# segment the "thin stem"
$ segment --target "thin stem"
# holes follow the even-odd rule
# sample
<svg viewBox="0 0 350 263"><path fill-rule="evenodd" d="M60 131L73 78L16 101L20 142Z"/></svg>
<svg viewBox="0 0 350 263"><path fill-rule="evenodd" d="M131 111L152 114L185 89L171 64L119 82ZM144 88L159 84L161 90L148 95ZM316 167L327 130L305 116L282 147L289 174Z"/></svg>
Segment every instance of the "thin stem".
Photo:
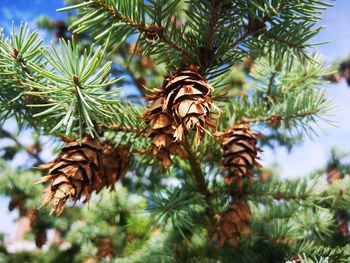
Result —
<svg viewBox="0 0 350 263"><path fill-rule="evenodd" d="M295 118L302 118L306 117L310 115L316 114L319 112L317 111L309 111L311 112L306 112L298 113L288 116L283 116L275 115L252 118L248 118L244 117L243 118L242 120L246 122L270 122L272 117L277 117L281 120L283 120Z"/></svg>
<svg viewBox="0 0 350 263"><path fill-rule="evenodd" d="M201 193L204 195L206 202L208 206L208 210L207 212L210 217L212 217L216 214L212 201L212 196L208 189L206 181L203 173L195 153L187 142L184 146L184 147L188 154L188 160L190 164L192 172L195 178L196 184L199 191Z"/></svg>
<svg viewBox="0 0 350 263"><path fill-rule="evenodd" d="M287 46L290 48L305 48L306 46L302 44L299 44L299 45L289 41L284 38L282 38L276 35L272 34L268 32L267 32L261 37L268 39L274 40Z"/></svg>
<svg viewBox="0 0 350 263"><path fill-rule="evenodd" d="M258 26L259 27L251 28L247 28L245 32L239 37L230 44L228 49L234 48L235 47L242 42L248 37L260 31L262 28ZM286 5L287 5L288 1L282 1L275 9L277 13L282 11ZM266 16L262 19L261 24L262 25L263 25L267 22L268 22L272 21L274 17Z"/></svg>
<svg viewBox="0 0 350 263"><path fill-rule="evenodd" d="M0 133L1 133L14 142L22 149L24 150L31 156L35 159L36 159L39 164L44 163L44 162L39 156L37 153L34 153L30 151L28 151L24 145L18 141L18 139L13 135L12 134L1 127L0 128Z"/></svg>
<svg viewBox="0 0 350 263"><path fill-rule="evenodd" d="M210 53L214 39L216 29L219 16L219 12L221 8L221 4L216 0L214 0L210 2L211 10L210 15L207 32L205 38L204 55L204 59L206 66L209 66L210 62Z"/></svg>
<svg viewBox="0 0 350 263"><path fill-rule="evenodd" d="M134 128L121 125L117 124L113 124L113 125L108 126L108 128L114 130L112 131L123 132L137 133L141 132L141 130L137 128Z"/></svg>
<svg viewBox="0 0 350 263"><path fill-rule="evenodd" d="M266 96L267 96L271 95L272 91L272 89L274 82L275 79L277 74L277 71L274 71L271 75L269 79L268 87L267 89Z"/></svg>

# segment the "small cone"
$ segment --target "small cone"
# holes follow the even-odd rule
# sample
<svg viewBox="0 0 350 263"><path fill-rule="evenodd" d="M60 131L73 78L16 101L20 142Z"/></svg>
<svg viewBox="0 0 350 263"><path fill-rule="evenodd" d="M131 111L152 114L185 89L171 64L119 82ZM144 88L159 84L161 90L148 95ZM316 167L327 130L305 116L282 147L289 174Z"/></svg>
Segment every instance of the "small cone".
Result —
<svg viewBox="0 0 350 263"><path fill-rule="evenodd" d="M36 233L35 238L35 243L38 248L41 248L47 241L47 233L46 229L41 229L40 231Z"/></svg>
<svg viewBox="0 0 350 263"><path fill-rule="evenodd" d="M257 154L259 150L256 146L257 142L255 134L251 132L250 125L247 123L236 123L233 128L226 132L218 134L221 144L223 150L222 165L225 171L225 176L224 180L226 184L230 185L234 182L236 182L239 188L242 189L242 179L247 178L251 183L253 174L252 175L251 169L256 166L260 167L256 160L257 158Z"/></svg>
<svg viewBox="0 0 350 263"><path fill-rule="evenodd" d="M103 185L109 186L113 189L116 182L121 176L127 172L129 164L129 153L128 149L124 146L120 146L114 149L111 145L106 145L103 150L103 154L102 158L103 164L103 172L104 176L102 177L103 181ZM95 189L98 193L102 189Z"/></svg>
<svg viewBox="0 0 350 263"><path fill-rule="evenodd" d="M222 246L226 241L230 240L233 246L237 246L241 237L248 235L250 229L250 225L251 213L248 203L244 200L240 199L236 199L238 200L233 201L227 211L224 212L219 218L211 234L211 239L216 241Z"/></svg>
<svg viewBox="0 0 350 263"><path fill-rule="evenodd" d="M28 211L27 216L28 220L29 218L30 226L32 229L35 228L35 227L38 222L39 218L39 214L38 210L33 208L29 208Z"/></svg>
<svg viewBox="0 0 350 263"><path fill-rule="evenodd" d="M337 228L340 234L345 238L349 238L350 236L348 223L346 219L342 217L338 218L337 219Z"/></svg>
<svg viewBox="0 0 350 263"><path fill-rule="evenodd" d="M14 195L11 199L8 205L8 209L10 212L17 208L18 208L19 214L22 218L27 212L27 211L25 207L25 198L17 195Z"/></svg>
<svg viewBox="0 0 350 263"><path fill-rule="evenodd" d="M98 250L96 254L96 258L99 260L103 258L113 258L115 255L113 243L112 239L109 237L104 237L102 241L98 248Z"/></svg>
<svg viewBox="0 0 350 263"><path fill-rule="evenodd" d="M334 168L330 169L327 173L327 180L329 184L331 184L336 181L340 179L341 177L341 175L337 168Z"/></svg>

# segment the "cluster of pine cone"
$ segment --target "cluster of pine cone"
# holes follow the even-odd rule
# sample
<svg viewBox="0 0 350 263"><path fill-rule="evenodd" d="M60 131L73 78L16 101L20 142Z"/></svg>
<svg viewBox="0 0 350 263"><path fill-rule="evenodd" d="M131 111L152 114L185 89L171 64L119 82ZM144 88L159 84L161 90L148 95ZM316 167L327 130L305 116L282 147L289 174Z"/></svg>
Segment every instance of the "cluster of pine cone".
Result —
<svg viewBox="0 0 350 263"><path fill-rule="evenodd" d="M197 66L191 66L175 72L166 77L161 88L154 91L146 98L151 102L143 117L148 125L145 135L151 139L151 145L147 152L154 154L162 163L166 169L171 165L171 155L178 155L185 158L188 153L184 150L183 145L189 143L189 134L193 131L194 135L193 144L198 148L205 133L211 131L216 132L216 126L211 120L213 108L218 116L221 112L213 103L212 93L213 89ZM45 190L46 196L43 201L44 206L52 201L52 211L58 215L62 213L68 200L75 202L83 197L85 202L89 200L93 191L98 192L105 187L112 187L118 179L128 169L128 150L122 147L114 149L108 144L104 145L97 139L86 136L80 141L69 141L54 161L41 166L41 169L49 170L49 174L41 179L40 183L51 183ZM252 132L249 124L241 121L225 132L215 133L221 145L223 151L222 162L224 181L228 186L235 182L241 190L243 180L252 181L252 169L259 165L256 160L258 151L257 144L257 135ZM236 246L241 236L248 234L251 214L247 200L234 198L227 210L219 216L211 232L212 238L217 240L222 245L228 239Z"/></svg>

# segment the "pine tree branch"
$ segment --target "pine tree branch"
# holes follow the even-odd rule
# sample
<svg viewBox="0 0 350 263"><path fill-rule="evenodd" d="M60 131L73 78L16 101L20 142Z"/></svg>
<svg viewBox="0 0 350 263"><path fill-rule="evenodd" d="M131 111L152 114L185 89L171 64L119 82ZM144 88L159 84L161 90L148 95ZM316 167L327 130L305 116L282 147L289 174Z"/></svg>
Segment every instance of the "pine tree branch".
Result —
<svg viewBox="0 0 350 263"><path fill-rule="evenodd" d="M272 16L265 16L262 20L252 27L248 27L244 33L230 44L228 49L231 49L235 47L248 38L249 36L253 35L258 32L263 28L265 27L265 23L267 22L271 22L272 21L274 17ZM281 3L275 8L276 12L277 13L281 12L288 3L288 0L284 0L286 1L281 1ZM248 21L248 26L251 22L253 21Z"/></svg>
<svg viewBox="0 0 350 263"><path fill-rule="evenodd" d="M155 31L160 40L169 46L180 52L183 56L188 57L190 57L187 51L174 42L169 39L164 33L164 29L161 25L153 26L151 31L148 26L147 24L146 26L144 21L140 21L140 23L137 23L130 18L131 17L126 16L109 6L101 2L94 2L89 5L90 8L96 8L96 7L104 9L111 17L111 18L116 19L127 24L128 24L135 29L141 34L154 34Z"/></svg>
<svg viewBox="0 0 350 263"><path fill-rule="evenodd" d="M120 132L133 133L140 133L142 130L139 129L135 127L136 128L124 126L119 124L114 124L107 127L111 129L114 131Z"/></svg>
<svg viewBox="0 0 350 263"><path fill-rule="evenodd" d="M19 64L21 68L22 71L29 80L34 81L34 78L32 77L27 65L27 64L23 59L18 57L19 52L18 51L16 48L13 48L13 51L11 55Z"/></svg>
<svg viewBox="0 0 350 263"><path fill-rule="evenodd" d="M124 23L128 24L141 33L145 33L147 30L142 20L139 25L129 17L127 16L125 16L119 12L118 12L111 7L101 2L94 2L89 5L88 6L88 7L93 8L101 8L108 12L113 19L117 19Z"/></svg>
<svg viewBox="0 0 350 263"><path fill-rule="evenodd" d="M297 44L287 40L269 32L266 32L261 36L266 39L270 39L276 41L285 45L289 47L290 48L302 49L306 47L305 45L301 44Z"/></svg>
<svg viewBox="0 0 350 263"><path fill-rule="evenodd" d="M264 116L260 117L252 118L243 117L242 119L243 121L252 123L253 122L257 122L266 123L271 122L272 118L278 118L279 120L283 120L300 118L304 118L311 115L317 114L319 112L318 110L316 111L302 112L293 114L289 116L282 116L274 114L275 115L268 116Z"/></svg>
<svg viewBox="0 0 350 263"><path fill-rule="evenodd" d="M0 134L6 135L5 136L13 141L19 147L24 150L31 156L35 159L36 159L38 164L40 164L44 163L44 162L37 153L32 152L27 150L25 146L20 142L19 142L17 138L9 132L4 129L1 126L0 129Z"/></svg>
<svg viewBox="0 0 350 263"><path fill-rule="evenodd" d="M214 39L216 28L217 23L219 18L219 12L221 8L221 4L217 0L213 0L211 1L210 2L211 10L210 15L207 32L205 37L204 56L204 60L207 66L208 64L209 66L210 58L210 53Z"/></svg>

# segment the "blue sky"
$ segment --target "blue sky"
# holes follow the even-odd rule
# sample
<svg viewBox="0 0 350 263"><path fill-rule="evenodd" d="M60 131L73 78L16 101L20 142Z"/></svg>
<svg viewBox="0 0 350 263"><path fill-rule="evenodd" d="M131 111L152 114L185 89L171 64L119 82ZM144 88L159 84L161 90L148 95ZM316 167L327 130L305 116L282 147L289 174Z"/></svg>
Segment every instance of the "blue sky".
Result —
<svg viewBox="0 0 350 263"><path fill-rule="evenodd" d="M327 90L327 97L336 101L337 107L330 119L336 123L337 127L325 125L328 134L324 134L320 133L313 141L306 137L303 144L294 148L290 154L284 149L279 149L275 151L265 150L262 154L262 164L267 166L277 162L282 176L285 177L292 177L305 175L315 169L323 167L328 159L332 146L342 151L350 151L350 120L349 116L350 108L350 89L343 80L339 85L330 86ZM326 61L330 62L337 58L340 58L350 54L350 0L338 0L333 2L334 6L326 11L320 24L326 27L319 35L315 37L313 42L318 42L331 41L331 43L317 47L317 50L326 57ZM33 30L35 27L34 19L40 15L44 14L59 19L64 17L64 13L56 13L55 10L63 5L61 0L1 0L0 13L0 25L8 30L13 20L18 27L20 21L27 21ZM13 225L12 220L16 217L15 213L9 213L7 209L8 200L0 198L0 217L2 221L0 225L0 232L10 233L13 232ZM45 37L45 33L41 31L42 37Z"/></svg>

